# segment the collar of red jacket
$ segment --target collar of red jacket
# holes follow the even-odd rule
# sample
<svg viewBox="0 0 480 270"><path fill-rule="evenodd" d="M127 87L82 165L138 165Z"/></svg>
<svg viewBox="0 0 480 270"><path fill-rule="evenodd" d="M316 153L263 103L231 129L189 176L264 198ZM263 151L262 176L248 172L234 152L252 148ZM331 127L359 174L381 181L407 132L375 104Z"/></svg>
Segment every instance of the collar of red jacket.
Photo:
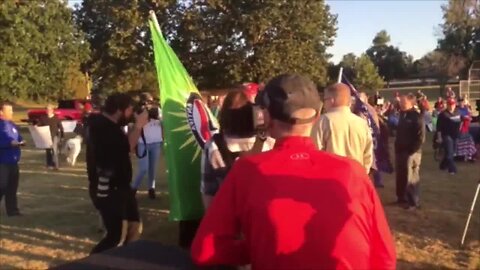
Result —
<svg viewBox="0 0 480 270"><path fill-rule="evenodd" d="M316 148L313 142L310 137L294 136L291 136L282 138L276 140L275 144L274 149L280 149L297 148L301 148L305 149L306 148L314 150Z"/></svg>

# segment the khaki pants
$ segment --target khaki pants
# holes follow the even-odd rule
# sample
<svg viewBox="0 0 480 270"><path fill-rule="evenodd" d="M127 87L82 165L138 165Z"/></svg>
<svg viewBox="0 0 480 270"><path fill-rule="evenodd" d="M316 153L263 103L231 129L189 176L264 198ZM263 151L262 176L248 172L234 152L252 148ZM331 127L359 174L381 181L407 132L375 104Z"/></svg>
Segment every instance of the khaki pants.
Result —
<svg viewBox="0 0 480 270"><path fill-rule="evenodd" d="M419 152L410 155L407 153L396 153L396 189L397 201L403 203L407 203L412 206L419 206L419 193L420 169L422 154Z"/></svg>

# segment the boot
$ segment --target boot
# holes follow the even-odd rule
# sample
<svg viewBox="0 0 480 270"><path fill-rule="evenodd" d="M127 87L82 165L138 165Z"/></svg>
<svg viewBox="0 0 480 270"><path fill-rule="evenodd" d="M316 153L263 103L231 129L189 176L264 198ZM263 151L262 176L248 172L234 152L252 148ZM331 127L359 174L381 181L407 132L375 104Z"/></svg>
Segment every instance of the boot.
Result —
<svg viewBox="0 0 480 270"><path fill-rule="evenodd" d="M149 198L153 200L154 199L156 198L155 189L149 189L148 192Z"/></svg>

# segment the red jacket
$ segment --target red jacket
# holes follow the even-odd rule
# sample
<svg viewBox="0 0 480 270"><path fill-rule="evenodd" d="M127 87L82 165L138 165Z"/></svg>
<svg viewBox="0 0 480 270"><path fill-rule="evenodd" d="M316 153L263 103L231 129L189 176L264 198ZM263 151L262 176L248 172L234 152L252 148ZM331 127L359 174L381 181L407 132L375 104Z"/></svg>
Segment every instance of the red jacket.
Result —
<svg viewBox="0 0 480 270"><path fill-rule="evenodd" d="M253 269L395 269L396 265L395 247L384 213L381 203L363 167L355 161L323 152L317 151L312 141L305 137L290 137L278 141L272 151L240 159L235 164L215 197L202 222L193 243L191 251L194 261L200 265L233 265L252 264Z"/></svg>

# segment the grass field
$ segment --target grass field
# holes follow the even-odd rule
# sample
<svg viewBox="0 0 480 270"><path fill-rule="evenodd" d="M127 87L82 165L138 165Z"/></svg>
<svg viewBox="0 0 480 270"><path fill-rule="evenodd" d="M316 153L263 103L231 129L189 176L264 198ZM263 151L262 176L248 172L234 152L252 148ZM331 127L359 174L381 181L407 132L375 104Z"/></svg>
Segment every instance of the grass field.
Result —
<svg viewBox="0 0 480 270"><path fill-rule="evenodd" d="M3 203L0 212L0 269L43 269L87 256L92 247L103 235L97 231L98 218L88 196L83 155L75 168L64 167L58 172L46 172L44 168L44 152L28 147L23 150L19 195L19 205L24 217L6 218ZM422 171L422 210L406 211L390 204L394 201L394 178L390 175L385 176L385 188L379 190L395 238L398 256L398 269L480 269L480 202L478 202L471 224L465 249L459 249L460 238L480 174L479 164L459 164L459 174L452 176L438 170L437 165L433 160L430 142L424 148ZM162 160L159 166L160 174L158 188L162 192L157 200L149 200L145 191L139 192L139 203L144 226L143 238L160 241L167 244L176 244L177 224L168 221L168 197ZM23 127L21 131L25 134L27 128Z"/></svg>

